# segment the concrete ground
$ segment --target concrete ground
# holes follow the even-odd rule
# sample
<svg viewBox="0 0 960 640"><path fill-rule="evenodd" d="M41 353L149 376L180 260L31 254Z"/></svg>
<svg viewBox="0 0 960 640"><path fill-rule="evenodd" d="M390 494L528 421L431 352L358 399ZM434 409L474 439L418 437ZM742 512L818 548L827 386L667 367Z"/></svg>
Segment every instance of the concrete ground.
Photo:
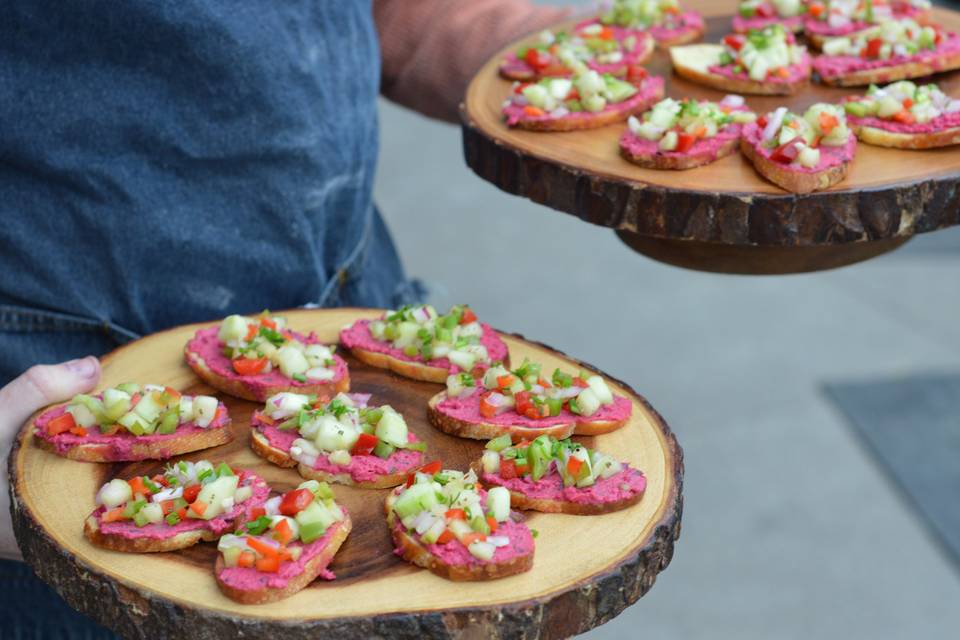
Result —
<svg viewBox="0 0 960 640"><path fill-rule="evenodd" d="M743 277L702 274L661 265L631 252L612 232L503 193L474 176L463 164L458 130L385 104L382 110L383 152L376 194L411 274L427 280L438 306L467 300L492 324L528 335L585 359L632 383L669 421L685 449L686 465L684 529L673 562L649 594L613 621L587 635L591 638L938 638L960 627L960 578L819 389L823 381L893 376L921 371L960 370L960 232L943 232L920 238L898 252L867 263L827 273L784 277Z"/></svg>

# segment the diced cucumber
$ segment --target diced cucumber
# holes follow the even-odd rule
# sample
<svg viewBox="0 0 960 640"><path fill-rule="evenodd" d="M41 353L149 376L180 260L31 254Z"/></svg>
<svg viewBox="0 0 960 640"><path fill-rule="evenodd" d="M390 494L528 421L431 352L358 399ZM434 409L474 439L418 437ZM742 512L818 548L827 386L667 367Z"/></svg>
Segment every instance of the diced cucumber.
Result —
<svg viewBox="0 0 960 640"><path fill-rule="evenodd" d="M821 153L819 149L805 146L799 153L797 159L800 165L806 168L814 168L819 165L821 157Z"/></svg>
<svg viewBox="0 0 960 640"><path fill-rule="evenodd" d="M327 381L331 380L336 376L336 372L332 369L328 369L322 366L318 366L307 370L304 375L308 380L317 381Z"/></svg>
<svg viewBox="0 0 960 640"><path fill-rule="evenodd" d="M162 506L158 503L151 502L144 505L135 517L144 517L148 523L158 523L162 521L164 516Z"/></svg>
<svg viewBox="0 0 960 640"><path fill-rule="evenodd" d="M380 320L376 320L369 323L368 328L372 336L375 340L382 341L386 339L385 333L386 323Z"/></svg>
<svg viewBox="0 0 960 640"><path fill-rule="evenodd" d="M489 535L490 531L490 526L482 514L479 514L470 520L470 527L476 532L485 535Z"/></svg>
<svg viewBox="0 0 960 640"><path fill-rule="evenodd" d="M608 455L597 452L594 453L593 468L594 472L603 478L609 478L615 476L623 470L623 466L620 462Z"/></svg>
<svg viewBox="0 0 960 640"><path fill-rule="evenodd" d="M503 434L503 435L496 437L487 442L484 448L491 451L498 452L508 447L512 444L511 436L508 434Z"/></svg>
<svg viewBox="0 0 960 640"><path fill-rule="evenodd" d="M297 489L306 489L315 495L320 487L320 482L316 480L310 479L312 480L307 480L298 485Z"/></svg>
<svg viewBox="0 0 960 640"><path fill-rule="evenodd" d="M222 551L224 566L228 568L236 567L238 564L239 557L243 550L238 547L228 547Z"/></svg>
<svg viewBox="0 0 960 640"><path fill-rule="evenodd" d="M510 518L510 495L509 490L504 487L491 487L487 494L487 509L497 522L503 522Z"/></svg>
<svg viewBox="0 0 960 640"><path fill-rule="evenodd" d="M459 349L455 349L450 352L447 357L450 361L450 362L464 371L471 371L476 363L476 357L472 354L466 351Z"/></svg>
<svg viewBox="0 0 960 640"><path fill-rule="evenodd" d="M317 448L323 451L332 452L341 450L349 451L359 438L359 431L352 427L346 426L330 415L324 415L317 420L318 426L314 442Z"/></svg>
<svg viewBox="0 0 960 640"><path fill-rule="evenodd" d="M198 495L197 500L206 504L207 508L202 515L196 515L192 510L188 510L188 516L200 519L210 520L224 513L223 502L226 498L234 498L239 480L238 476L223 476L203 485Z"/></svg>
<svg viewBox="0 0 960 640"><path fill-rule="evenodd" d="M500 455L495 451L488 450L483 453L481 462L484 473L496 475L498 473L500 465Z"/></svg>
<svg viewBox="0 0 960 640"><path fill-rule="evenodd" d="M132 499L133 495L130 485L126 480L116 478L103 485L98 493L96 500L97 504L101 504L109 510L117 507Z"/></svg>
<svg viewBox="0 0 960 640"><path fill-rule="evenodd" d="M383 459L387 459L396 451L396 447L380 440L374 447L373 454Z"/></svg>
<svg viewBox="0 0 960 640"><path fill-rule="evenodd" d="M430 509L438 503L433 483L429 482L417 483L406 489L396 500L393 507L398 516L402 518L413 515L415 515L421 511Z"/></svg>
<svg viewBox="0 0 960 640"><path fill-rule="evenodd" d="M436 519L432 525L422 535L422 540L427 544L431 544L436 543L438 539L446 530L446 524L444 518L441 517Z"/></svg>
<svg viewBox="0 0 960 640"><path fill-rule="evenodd" d="M732 118L734 123L743 124L751 123L757 120L757 116L756 113L748 111L735 111L730 114Z"/></svg>
<svg viewBox="0 0 960 640"><path fill-rule="evenodd" d="M576 402L580 415L587 417L591 416L599 410L601 404L599 399L594 391L589 387L582 390L576 398Z"/></svg>
<svg viewBox="0 0 960 640"><path fill-rule="evenodd" d="M219 404L218 400L214 397L210 396L195 396L193 400L193 407L194 421L196 425L202 428L208 427L215 417Z"/></svg>
<svg viewBox="0 0 960 640"><path fill-rule="evenodd" d="M101 400L88 395L80 394L73 398L71 405L79 404L86 408L95 418L97 423L102 424L107 423L104 406Z"/></svg>
<svg viewBox="0 0 960 640"><path fill-rule="evenodd" d="M122 383L118 385L117 384L116 389L131 395L140 392L141 388L140 384L134 383Z"/></svg>
<svg viewBox="0 0 960 640"><path fill-rule="evenodd" d="M671 130L666 133L660 141L658 145L659 149L665 151L673 151L677 148L679 139L676 131Z"/></svg>
<svg viewBox="0 0 960 640"><path fill-rule="evenodd" d="M132 411L118 418L117 423L122 426L134 435L144 435L147 431L145 421L141 416Z"/></svg>
<svg viewBox="0 0 960 640"><path fill-rule="evenodd" d="M111 388L104 391L103 395L104 415L110 422L114 422L124 414L130 411L131 403L131 395L118 389Z"/></svg>
<svg viewBox="0 0 960 640"><path fill-rule="evenodd" d="M132 518L134 522L137 527L143 527L151 523L148 519L142 512L142 508L141 511L133 515Z"/></svg>
<svg viewBox="0 0 960 640"><path fill-rule="evenodd" d="M336 450L329 454L328 458L330 462L339 466L347 466L352 462L352 457L347 450Z"/></svg>
<svg viewBox="0 0 960 640"><path fill-rule="evenodd" d="M494 389L499 386L497 379L500 377L511 375L509 371L501 365L491 366L484 374L482 380L483 386L489 389Z"/></svg>
<svg viewBox="0 0 960 640"><path fill-rule="evenodd" d="M879 101L878 111L877 115L881 118L890 118L904 110L902 102L890 96L886 96Z"/></svg>
<svg viewBox="0 0 960 640"><path fill-rule="evenodd" d="M139 499L127 502L123 512L123 517L129 519L133 518L147 503L144 499Z"/></svg>
<svg viewBox="0 0 960 640"><path fill-rule="evenodd" d="M167 411L160 417L157 429L157 433L166 435L175 433L180 421L179 416L179 410L177 406L176 408Z"/></svg>
<svg viewBox="0 0 960 640"><path fill-rule="evenodd" d="M154 391L143 395L133 410L137 414L147 423L156 423L165 408L165 404L160 397L160 392Z"/></svg>
<svg viewBox="0 0 960 640"><path fill-rule="evenodd" d="M530 472L532 480L536 481L541 479L545 475L549 468L552 458L552 444L548 436L542 435L536 438L530 445L527 450L528 462L530 466Z"/></svg>
<svg viewBox="0 0 960 640"><path fill-rule="evenodd" d="M243 487L238 487L234 495L235 503L241 503L246 501L252 497L253 491L252 487L248 486L241 486Z"/></svg>
<svg viewBox="0 0 960 640"><path fill-rule="evenodd" d="M67 407L66 412L72 415L77 425L86 429L89 429L98 425L97 417L83 404L76 403L78 404L72 404Z"/></svg>
<svg viewBox="0 0 960 640"><path fill-rule="evenodd" d="M384 412L376 427L375 434L380 440L395 447L404 447L408 441L408 428L406 422L400 414L392 410Z"/></svg>
<svg viewBox="0 0 960 640"><path fill-rule="evenodd" d="M494 556L496 549L492 544L481 541L477 541L470 544L468 547L469 552L475 557L481 560L487 561L491 560Z"/></svg>
<svg viewBox="0 0 960 640"><path fill-rule="evenodd" d="M621 103L637 93L637 89L633 84L611 77L605 77L606 89L606 93L611 103Z"/></svg>
<svg viewBox="0 0 960 640"><path fill-rule="evenodd" d="M602 405L610 405L614 403L613 395L605 381L601 376L595 375L587 379L587 383L594 392Z"/></svg>
<svg viewBox="0 0 960 640"><path fill-rule="evenodd" d="M848 51L851 46L851 42L850 38L844 37L840 37L836 38L828 38L822 47L822 52L827 55L830 56L842 55Z"/></svg>
<svg viewBox="0 0 960 640"><path fill-rule="evenodd" d="M284 376L291 378L295 375L302 375L310 368L307 360L303 353L290 343L280 348L276 353L274 357L279 368Z"/></svg>
<svg viewBox="0 0 960 640"><path fill-rule="evenodd" d="M250 321L245 317L238 315L229 315L221 324L218 333L218 338L221 342L225 343L233 341L241 341L246 337Z"/></svg>
<svg viewBox="0 0 960 640"><path fill-rule="evenodd" d="M295 519L300 528L299 532L300 538L304 543L310 543L323 536L327 528L337 520L334 514L324 504L314 501L296 515Z"/></svg>
<svg viewBox="0 0 960 640"><path fill-rule="evenodd" d="M581 104L586 111L593 112L600 112L606 108L607 102L603 96L599 94L591 94L593 95L588 95L581 98Z"/></svg>

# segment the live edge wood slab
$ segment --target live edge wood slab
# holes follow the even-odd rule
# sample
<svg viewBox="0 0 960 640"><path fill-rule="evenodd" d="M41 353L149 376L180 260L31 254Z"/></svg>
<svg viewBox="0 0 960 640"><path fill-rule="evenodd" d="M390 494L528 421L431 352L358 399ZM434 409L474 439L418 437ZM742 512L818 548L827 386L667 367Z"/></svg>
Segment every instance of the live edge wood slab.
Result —
<svg viewBox="0 0 960 640"><path fill-rule="evenodd" d="M661 171L639 168L620 157L617 143L626 123L579 132L543 133L509 129L501 118L501 106L512 85L499 77L496 70L505 53L532 39L527 37L494 56L472 80L461 108L463 145L466 162L477 175L506 191L576 216L587 222L615 229L622 240L636 250L658 260L699 270L753 274L816 271L861 261L896 248L916 234L960 224L960 147L919 152L887 149L861 144L848 179L830 190L808 195L792 195L763 180L739 153L702 168L685 171ZM761 114L783 105L799 111L818 101L834 102L861 89L830 88L813 82L809 89L793 97L746 96L749 107ZM658 50L646 68L667 80L667 96L719 100L724 94L673 75L667 51ZM705 42L717 42L730 31L731 16L737 4L733 1L691 0L683 4L708 15ZM948 29L960 32L960 13L936 8L935 21ZM934 76L946 93L960 96L960 72Z"/></svg>
<svg viewBox="0 0 960 640"><path fill-rule="evenodd" d="M28 564L72 606L127 638L167 638L218 639L238 637L330 638L560 638L579 633L610 620L651 588L658 573L668 566L681 527L683 454L668 426L646 400L623 383L612 380L614 391L632 398L635 412L629 423L616 433L583 440L632 463L647 474L648 488L640 504L612 515L584 517L530 513L527 523L539 532L533 571L490 583L451 583L394 557L381 506L386 492L335 486L336 495L351 511L355 527L331 567L338 577L332 582L317 581L296 596L271 605L242 606L219 594L212 573L216 552L212 542L171 554L123 554L94 547L81 535L83 520L93 508L95 491L108 479L158 471L162 462L99 464L70 461L38 448L25 428L8 459L15 534ZM429 444L428 457L463 470L482 453L483 443L450 437L433 429L426 420L426 402L441 386L407 380L350 359L353 391L373 393L373 402L391 404L405 415L412 430ZM182 346L200 324L162 332L122 347L104 358L102 387L128 381L164 384L192 393L212 393L182 362ZM233 419L234 442L183 457L224 461L261 473L277 491L289 490L302 480L295 471L272 466L249 451L249 417L257 404L225 397ZM344 309L286 312L295 330L315 331L325 341L335 341L340 328L356 319L378 316L375 310ZM546 366L589 367L541 344L504 333L514 361L521 362L525 356L543 361Z"/></svg>

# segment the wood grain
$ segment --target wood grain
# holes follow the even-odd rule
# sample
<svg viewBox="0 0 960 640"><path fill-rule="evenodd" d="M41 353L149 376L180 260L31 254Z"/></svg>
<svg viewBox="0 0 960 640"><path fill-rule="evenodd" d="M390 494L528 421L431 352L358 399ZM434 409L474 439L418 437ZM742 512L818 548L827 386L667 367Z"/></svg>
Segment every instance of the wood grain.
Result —
<svg viewBox="0 0 960 640"><path fill-rule="evenodd" d="M184 551L146 556L112 552L92 546L81 536L84 519L92 509L95 490L109 478L157 471L162 463L83 464L55 456L36 446L30 433L22 432L8 460L14 528L26 561L74 607L128 638L219 638L271 634L293 639L336 633L341 638L395 637L400 638L450 637L475 638L566 637L606 622L645 593L670 561L681 523L682 452L666 424L647 402L621 382L613 381L614 390L633 398L635 413L628 425L616 433L583 440L615 453L647 473L648 487L641 503L624 511L594 518L532 513L528 523L539 532L534 570L490 584L454 585L394 557L382 509L385 491L335 487L338 498L350 509L355 527L331 567L338 577L334 582L317 581L294 597L271 605L242 606L219 593L212 574L216 546L204 543ZM440 386L401 378L349 359L354 391L373 393L373 402L388 403L403 412L415 434L429 442L428 457L464 469L481 453L483 443L453 438L431 428L426 419L426 402ZM212 393L182 361L182 345L199 325L176 328L127 345L104 358L102 386L133 380L165 384L193 393ZM256 456L248 447L250 415L256 404L224 397L231 411L236 439L228 445L184 456L192 460L210 458L253 469L281 492L301 482L295 470L276 467ZM380 312L369 310L288 311L293 329L317 331L322 340L334 341L340 328L360 317L373 317ZM503 335L514 357L541 359L547 367L581 365L546 347L508 334Z"/></svg>
<svg viewBox="0 0 960 640"><path fill-rule="evenodd" d="M829 190L807 195L791 195L763 179L739 153L706 166L681 172L652 170L633 165L620 156L617 142L626 125L619 124L592 131L548 134L508 129L503 122L499 111L511 85L495 73L503 52L493 57L472 80L461 110L464 155L468 165L481 177L506 191L579 217L585 221L649 239L683 241L677 247L688 252L692 243L704 244L695 251L704 258L721 246L760 247L837 247L823 266L807 262L808 270L852 262L858 256L872 256L900 243L879 244L851 251L848 261L836 255L845 247L901 238L960 224L960 147L918 152L861 145L848 179ZM861 89L842 89L815 84L794 97L747 96L749 106L760 113L785 105L799 111L818 101L834 102ZM718 100L724 94L673 75L667 52L657 51L647 68L666 78L668 96ZM691 6L708 10L706 41L717 41L729 31L734 2L690 2ZM960 95L960 73L954 72L933 77L948 94ZM960 13L936 8L935 20L951 30L960 30ZM786 264L769 272L787 272L791 254L785 250ZM766 272L761 261L758 266L741 272ZM671 254L662 250L656 258L670 260ZM724 261L718 258L715 270L725 270ZM689 262L681 254L674 263ZM634 244L641 251L644 242Z"/></svg>

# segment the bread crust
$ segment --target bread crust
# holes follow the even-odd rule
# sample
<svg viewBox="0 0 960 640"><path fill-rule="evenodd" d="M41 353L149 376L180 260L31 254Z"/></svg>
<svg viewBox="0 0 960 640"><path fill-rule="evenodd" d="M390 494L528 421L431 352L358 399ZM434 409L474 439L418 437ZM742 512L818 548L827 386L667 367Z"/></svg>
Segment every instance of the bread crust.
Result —
<svg viewBox="0 0 960 640"><path fill-rule="evenodd" d="M529 497L521 492L510 490L511 497L511 507L520 510L530 510L547 513L560 513L572 515L599 515L622 510L640 502L645 492L638 493L628 498L608 503L587 504L561 500ZM481 462L476 461L470 465L479 478L483 479L484 475ZM487 487L500 485L483 480Z"/></svg>
<svg viewBox="0 0 960 640"><path fill-rule="evenodd" d="M518 556L506 562L475 565L451 565L437 558L416 539L405 532L395 530L396 516L391 508L397 496L391 492L386 499L384 505L387 523L394 543L402 558L411 563L426 569L439 576L457 582L493 580L529 571L533 567L534 551L526 555Z"/></svg>
<svg viewBox="0 0 960 640"><path fill-rule="evenodd" d="M704 27L683 29L683 31L673 38L656 40L656 44L662 48L668 48L691 43L696 41L702 37L704 33Z"/></svg>
<svg viewBox="0 0 960 640"><path fill-rule="evenodd" d="M732 154L737 150L739 138L732 138L725 142L715 151L706 151L675 156L669 156L657 153L647 154L635 154L622 147L620 148L621 154L626 160L645 168L664 170L686 170L706 165Z"/></svg>
<svg viewBox="0 0 960 640"><path fill-rule="evenodd" d="M820 77L823 83L832 86L849 87L875 84L882 85L901 80L925 77L932 74L950 71L960 68L960 51L951 53L943 54L935 58L936 62L913 62L887 67L859 70L840 76L830 78Z"/></svg>
<svg viewBox="0 0 960 640"><path fill-rule="evenodd" d="M624 121L631 115L644 112L664 98L664 85L661 84L649 97L624 110L616 109L597 113L585 118L578 118L568 117L541 119L520 119L513 126L517 128L531 131L550 132L558 132L593 129Z"/></svg>
<svg viewBox="0 0 960 640"><path fill-rule="evenodd" d="M349 391L350 385L349 371L340 380L306 385L269 385L255 391L248 389L241 379L227 378L216 373L210 369L202 356L190 350L189 343L184 349L186 363L205 382L211 386L231 396L257 402L262 402L272 395L282 392L292 392L309 395L316 394L320 400L328 401L339 393Z"/></svg>
<svg viewBox="0 0 960 640"><path fill-rule="evenodd" d="M789 83L781 83L761 82L739 78L732 78L714 73L704 72L683 65L679 65L674 62L673 68L678 75L699 84L734 94L771 95L793 95L807 88L810 83L809 75L800 81Z"/></svg>
<svg viewBox="0 0 960 640"><path fill-rule="evenodd" d="M160 442L132 443L130 456L116 456L111 453L110 443L99 443L79 444L71 447L61 454L54 444L40 437L33 438L38 446L52 453L74 460L88 462L112 462L156 459L163 460L183 454L217 446L231 442L234 438L229 421L222 426L180 436L175 436ZM36 425L31 426L32 431L36 432Z"/></svg>
<svg viewBox="0 0 960 640"><path fill-rule="evenodd" d="M564 439L574 435L600 435L612 432L624 426L629 418L613 421L573 422L543 427L507 426L482 422L469 422L454 418L440 411L437 406L446 398L446 391L441 391L428 401L428 417L432 425L441 431L462 438L489 440L509 432L514 441L530 440L542 435L548 435L558 439Z"/></svg>
<svg viewBox="0 0 960 640"><path fill-rule="evenodd" d="M204 529L180 533L167 538L127 538L114 534L104 533L99 527L99 522L95 516L91 515L85 520L83 532L85 537L94 545L111 550L130 553L152 553L173 551L188 548L202 541L214 541L221 537L208 530Z"/></svg>
<svg viewBox="0 0 960 640"><path fill-rule="evenodd" d="M402 360L390 355L358 348L354 348L349 350L360 361L371 366L388 370L407 378L429 382L444 383L450 374L449 370L445 368L430 366L424 363Z"/></svg>
<svg viewBox="0 0 960 640"><path fill-rule="evenodd" d="M290 597L300 591L316 579L331 562L352 529L352 522L349 514L345 514L345 518L341 521L341 525L321 553L307 562L304 568L304 572L290 579L286 586L282 588L265 587L257 590L241 590L230 586L221 581L220 574L225 567L223 561L222 554L218 554L214 570L218 587L222 593L233 600L242 604L260 604L274 602Z"/></svg>
<svg viewBox="0 0 960 640"><path fill-rule="evenodd" d="M829 188L845 179L852 162L848 161L822 171L809 173L796 171L792 171L784 166L765 157L758 153L753 145L744 137L741 141L741 151L751 162L759 173L768 180L786 190L795 193L808 193Z"/></svg>
<svg viewBox="0 0 960 640"><path fill-rule="evenodd" d="M394 487L404 482L407 477L407 472L400 472L379 476L376 480L360 482L354 481L349 473L334 474L314 469L296 461L286 452L272 446L260 432L254 428L251 432L250 444L253 451L270 462L281 467L288 468L296 467L298 472L303 478L334 483L366 489L380 489Z"/></svg>
<svg viewBox="0 0 960 640"><path fill-rule="evenodd" d="M848 122L853 131L862 142L876 146L914 150L938 148L960 144L960 127L954 127L935 132L921 133L908 133L894 132L866 125L854 124L848 117Z"/></svg>

